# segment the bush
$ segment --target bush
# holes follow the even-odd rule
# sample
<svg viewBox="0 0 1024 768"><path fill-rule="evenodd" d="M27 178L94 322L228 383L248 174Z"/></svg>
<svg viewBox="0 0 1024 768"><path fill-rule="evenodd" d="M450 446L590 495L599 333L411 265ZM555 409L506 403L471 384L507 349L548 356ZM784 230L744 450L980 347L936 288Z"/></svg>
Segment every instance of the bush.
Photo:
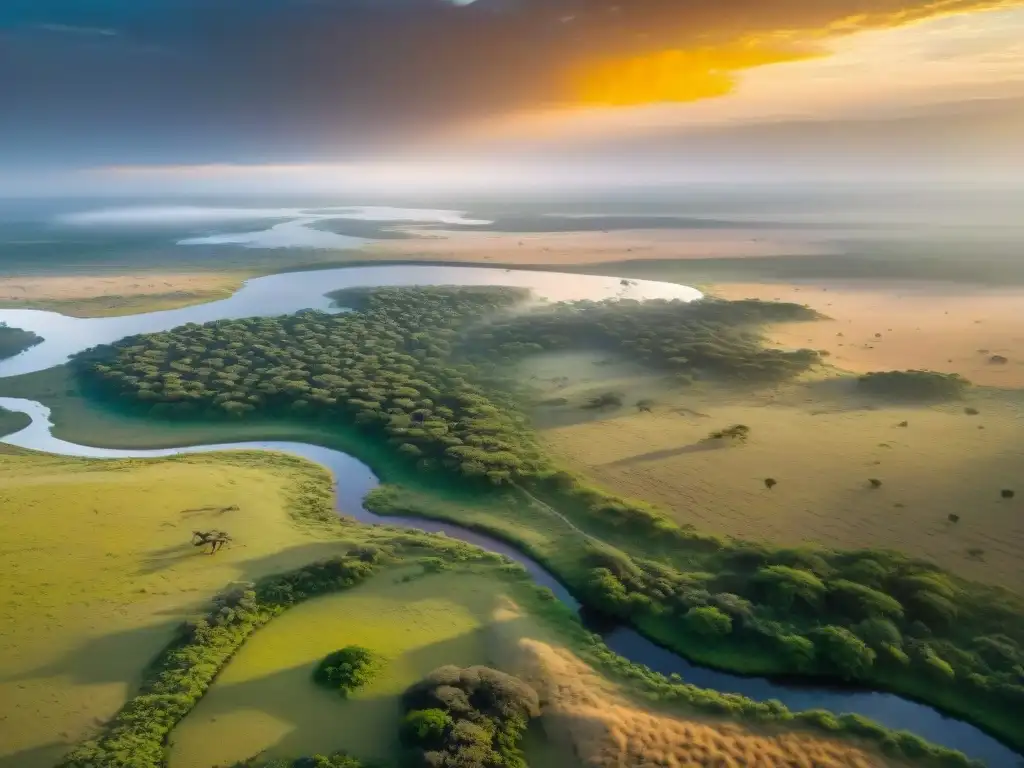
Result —
<svg viewBox="0 0 1024 768"><path fill-rule="evenodd" d="M428 750L435 750L442 747L446 735L453 724L452 718L442 709L433 708L422 710L410 710L401 721L400 737L403 744L407 746L419 746Z"/></svg>
<svg viewBox="0 0 1024 768"><path fill-rule="evenodd" d="M320 663L314 672L313 678L318 684L338 691L344 696L369 682L379 671L383 665L383 659L365 647L352 645L328 654Z"/></svg>

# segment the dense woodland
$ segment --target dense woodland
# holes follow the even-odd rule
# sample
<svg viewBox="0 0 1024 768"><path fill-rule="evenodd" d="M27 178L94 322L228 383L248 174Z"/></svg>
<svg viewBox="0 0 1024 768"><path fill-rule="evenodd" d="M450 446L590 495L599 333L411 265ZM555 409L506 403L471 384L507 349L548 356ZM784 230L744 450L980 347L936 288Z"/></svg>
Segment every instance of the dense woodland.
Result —
<svg viewBox="0 0 1024 768"><path fill-rule="evenodd" d="M759 300L727 301L708 299L691 303L667 300L582 302L560 303L547 311L522 314L475 328L469 345L486 354L496 353L512 358L542 351L594 348L613 350L653 367L673 371L684 384L693 377L708 376L751 382L771 381L789 378L820 362L819 353L809 349L786 351L764 347L758 328L765 323L815 320L819 316L812 310L797 304L764 302Z"/></svg>
<svg viewBox="0 0 1024 768"><path fill-rule="evenodd" d="M645 505L614 498L553 465L539 448L527 421L492 375L504 360L539 350L592 346L620 349L651 365L668 366L684 377L704 375L742 381L774 380L799 373L819 360L814 352L764 349L755 330L760 321L811 319L805 307L754 302L579 303L536 313L514 313L524 293L499 287L348 290L338 298L356 311L335 315L309 311L286 317L223 321L130 338L79 357L79 372L102 392L157 415L233 418L263 415L332 419L377 433L424 470L442 470L524 488L601 538L652 559L639 561L613 548L594 549L579 573L561 574L588 604L650 628L681 648L705 646L780 659L780 668L868 682L910 680L917 695L969 702L975 711L1000 712L1024 706L1024 607L1017 596L953 578L929 564L888 552L835 553L825 550L781 549L699 535Z"/></svg>
<svg viewBox="0 0 1024 768"><path fill-rule="evenodd" d="M79 359L86 374L94 376L108 393L133 400L153 415L235 418L264 414L335 419L383 434L398 452L428 468L442 466L468 476L502 483L539 472L545 466L525 418L474 382L474 367L459 361L453 351L465 326L498 309L510 307L525 298L525 293L507 288L425 288L346 291L342 300L360 310L337 315L309 311L285 317L221 321L205 325L186 325L168 332L134 337L90 352Z"/></svg>
<svg viewBox="0 0 1024 768"><path fill-rule="evenodd" d="M29 348L43 342L44 339L33 332L10 327L5 323L0 322L0 360L16 355Z"/></svg>

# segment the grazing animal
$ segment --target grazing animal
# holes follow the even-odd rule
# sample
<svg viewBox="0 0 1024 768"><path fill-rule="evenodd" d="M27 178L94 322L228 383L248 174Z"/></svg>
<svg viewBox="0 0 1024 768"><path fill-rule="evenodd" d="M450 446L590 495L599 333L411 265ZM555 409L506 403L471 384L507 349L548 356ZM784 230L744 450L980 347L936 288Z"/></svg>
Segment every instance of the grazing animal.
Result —
<svg viewBox="0 0 1024 768"><path fill-rule="evenodd" d="M872 488L876 489L882 487L882 480L875 478L870 478L868 481Z"/></svg>
<svg viewBox="0 0 1024 768"><path fill-rule="evenodd" d="M209 554L214 554L232 540L231 536L227 532L215 530L209 531L203 531L193 530L191 544L197 547L205 547L208 543L211 547Z"/></svg>
<svg viewBox="0 0 1024 768"><path fill-rule="evenodd" d="M772 478L767 478L763 481L765 486L768 490L772 490L775 485L777 485L777 481Z"/></svg>
<svg viewBox="0 0 1024 768"><path fill-rule="evenodd" d="M953 523L955 523L959 522L960 518L960 516L954 513L950 513L948 516L948 520Z"/></svg>
<svg viewBox="0 0 1024 768"><path fill-rule="evenodd" d="M1008 489L1003 489L1001 492L1001 497L1004 499L1010 499L1014 498L1015 494L1014 490Z"/></svg>

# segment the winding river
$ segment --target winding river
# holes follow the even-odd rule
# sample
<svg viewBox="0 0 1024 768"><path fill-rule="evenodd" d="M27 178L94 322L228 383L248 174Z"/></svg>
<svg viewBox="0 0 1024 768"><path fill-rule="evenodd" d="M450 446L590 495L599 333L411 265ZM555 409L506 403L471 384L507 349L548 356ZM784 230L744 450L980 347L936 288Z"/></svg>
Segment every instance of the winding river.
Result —
<svg viewBox="0 0 1024 768"><path fill-rule="evenodd" d="M345 268L281 274L250 280L233 297L220 301L181 309L115 318L78 319L38 310L0 310L0 322L39 333L45 342L0 363L0 378L40 370L61 364L78 351L137 333L166 330L185 323L203 323L218 319L285 314L308 308L330 311L332 305L323 293L347 287L396 285L506 285L530 288L539 298L554 301L619 297L635 299L664 298L696 300L702 293L690 287L649 281L623 281L618 278L531 271L447 266L393 266ZM888 693L840 689L821 684L781 682L757 677L745 677L700 667L660 647L628 628L618 627L603 634L608 646L623 656L664 674L679 673L688 683L724 692L741 694L757 700L777 699L793 710L816 708L861 714L891 728L910 731L930 741L959 750L993 768L1020 766L1022 757L976 727L944 715L931 707ZM447 535L505 555L526 567L537 583L552 589L560 599L578 610L579 604L552 574L508 544L454 525L415 518L381 517L363 508L362 499L379 482L368 467L349 455L317 445L279 441L233 443L150 450L105 449L65 442L53 435L49 409L36 401L0 397L0 407L27 414L33 420L29 426L0 440L10 445L62 455L97 458L145 458L239 449L278 450L303 457L329 468L337 485L337 511L366 523L413 528Z"/></svg>

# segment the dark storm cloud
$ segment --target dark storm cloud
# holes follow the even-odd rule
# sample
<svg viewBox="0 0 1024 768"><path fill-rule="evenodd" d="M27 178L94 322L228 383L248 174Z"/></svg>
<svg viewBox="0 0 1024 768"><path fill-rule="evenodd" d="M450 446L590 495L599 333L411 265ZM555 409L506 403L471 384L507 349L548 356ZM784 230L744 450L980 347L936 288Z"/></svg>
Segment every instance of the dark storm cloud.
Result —
<svg viewBox="0 0 1024 768"><path fill-rule="evenodd" d="M927 7L927 0L697 0L479 0L466 6L443 0L149 0L4 0L0 9L0 163L101 163L289 160L361 154L425 139L464 119L566 100L566 71L577 63L743 33L792 27L819 28L854 13L882 13Z"/></svg>

